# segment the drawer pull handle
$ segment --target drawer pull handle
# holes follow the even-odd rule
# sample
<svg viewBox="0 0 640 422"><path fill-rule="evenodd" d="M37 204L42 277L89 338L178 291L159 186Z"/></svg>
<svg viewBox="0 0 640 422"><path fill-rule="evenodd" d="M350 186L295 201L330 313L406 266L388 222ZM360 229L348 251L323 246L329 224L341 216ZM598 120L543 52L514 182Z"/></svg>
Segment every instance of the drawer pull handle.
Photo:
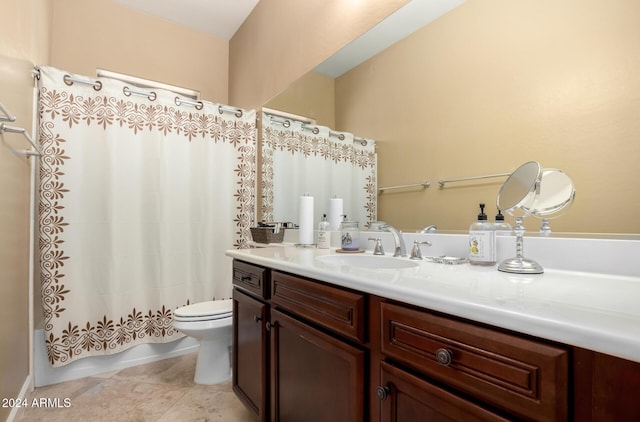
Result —
<svg viewBox="0 0 640 422"><path fill-rule="evenodd" d="M387 386L378 386L376 389L376 394L379 399L379 400L383 401L384 400L389 396L390 392L390 388Z"/></svg>
<svg viewBox="0 0 640 422"><path fill-rule="evenodd" d="M446 367L450 365L452 362L452 354L449 350L442 348L441 348L437 350L435 354L437 362L441 365Z"/></svg>
<svg viewBox="0 0 640 422"><path fill-rule="evenodd" d="M257 315L254 315L254 321L257 323L261 321L262 319L262 317Z"/></svg>
<svg viewBox="0 0 640 422"><path fill-rule="evenodd" d="M242 282L248 282L252 280L251 276L242 276L241 279Z"/></svg>

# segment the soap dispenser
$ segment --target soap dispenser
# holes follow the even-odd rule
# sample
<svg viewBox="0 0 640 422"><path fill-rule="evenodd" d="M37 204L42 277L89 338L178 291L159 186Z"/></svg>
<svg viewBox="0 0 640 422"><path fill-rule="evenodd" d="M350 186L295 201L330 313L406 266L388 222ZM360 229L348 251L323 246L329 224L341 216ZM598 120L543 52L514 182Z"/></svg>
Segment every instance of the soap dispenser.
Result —
<svg viewBox="0 0 640 422"><path fill-rule="evenodd" d="M329 249L331 242L331 237L330 224L327 220L326 214L323 214L322 219L319 224L318 229L317 248L322 249Z"/></svg>
<svg viewBox="0 0 640 422"><path fill-rule="evenodd" d="M506 222L504 216L501 212L501 210L497 210L499 211L495 217L495 227L494 227L496 235L510 235L514 232L510 224Z"/></svg>
<svg viewBox="0 0 640 422"><path fill-rule="evenodd" d="M477 221L472 224L469 229L469 260L471 264L478 265L485 265L487 266L496 264L496 256L495 235L494 224L487 221L487 216L484 212L485 204L479 204L480 212L477 217Z"/></svg>

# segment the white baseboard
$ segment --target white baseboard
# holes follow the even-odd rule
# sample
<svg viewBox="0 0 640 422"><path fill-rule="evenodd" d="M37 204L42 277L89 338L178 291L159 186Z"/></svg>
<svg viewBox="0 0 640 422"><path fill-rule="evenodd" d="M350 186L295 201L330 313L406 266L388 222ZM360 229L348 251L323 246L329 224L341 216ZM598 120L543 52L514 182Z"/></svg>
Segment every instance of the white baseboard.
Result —
<svg viewBox="0 0 640 422"><path fill-rule="evenodd" d="M19 402L21 402L29 397L30 394L33 389L33 377L30 375L28 375L25 380L17 398ZM21 415L23 408L17 407L13 407L6 420L6 422L13 422L14 420L18 420Z"/></svg>

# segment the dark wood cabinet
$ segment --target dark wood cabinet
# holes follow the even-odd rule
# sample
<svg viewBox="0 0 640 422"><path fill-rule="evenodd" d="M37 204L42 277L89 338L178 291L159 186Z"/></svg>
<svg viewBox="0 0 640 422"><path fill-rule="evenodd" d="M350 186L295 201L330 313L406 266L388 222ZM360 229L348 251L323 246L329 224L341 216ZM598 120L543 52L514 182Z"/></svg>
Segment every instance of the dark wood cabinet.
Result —
<svg viewBox="0 0 640 422"><path fill-rule="evenodd" d="M365 294L329 286L307 279L280 272L274 271L272 275L271 303L286 310L344 336L361 343L365 343Z"/></svg>
<svg viewBox="0 0 640 422"><path fill-rule="evenodd" d="M263 288L264 284L268 285L268 271L264 268L240 262L234 262L234 269L233 314L232 386L234 391L247 407L256 413L262 421L269 421L268 396L268 338L267 325L269 314L268 304L263 300L266 292Z"/></svg>
<svg viewBox="0 0 640 422"><path fill-rule="evenodd" d="M463 421L467 422L482 421L506 421L510 420L494 413L457 395L436 386L423 378L416 376L383 362L379 365L381 369L381 385L377 388L376 393L381 403L381 422L409 422L418 421L441 422Z"/></svg>
<svg viewBox="0 0 640 422"><path fill-rule="evenodd" d="M369 400L367 394L368 349L362 343L367 336L365 295L300 277L267 269L240 261L234 261L233 277L234 291L233 389L237 396L264 421L364 421L367 417Z"/></svg>
<svg viewBox="0 0 640 422"><path fill-rule="evenodd" d="M234 312L233 321L234 340L233 345L233 389L243 402L258 415L262 421L267 421L267 372L268 368L267 357L267 334L264 328L264 323L267 319L267 309L265 304L247 295L236 289L233 293Z"/></svg>
<svg viewBox="0 0 640 422"><path fill-rule="evenodd" d="M280 311L271 310L271 421L295 422L302 421L346 421L363 421L365 405L365 351L342 341L331 335L316 329Z"/></svg>
<svg viewBox="0 0 640 422"><path fill-rule="evenodd" d="M573 383L574 391L573 398L574 420L582 422L635 422L640 421L640 363L634 362L616 357L579 348L573 348Z"/></svg>
<svg viewBox="0 0 640 422"><path fill-rule="evenodd" d="M462 319L292 274L234 260L233 280L234 292L233 388L238 397L264 421L391 421L402 422L425 421L540 421L613 422L640 421L640 363L634 362L568 345L564 345Z"/></svg>
<svg viewBox="0 0 640 422"><path fill-rule="evenodd" d="M262 267L240 261L234 261L233 266L233 285L259 298L266 300L269 298L270 276L270 270Z"/></svg>
<svg viewBox="0 0 640 422"><path fill-rule="evenodd" d="M566 421L568 417L568 403L569 353L568 348L559 346L448 317L438 315L422 310L391 303L382 303L382 353L391 360L401 363L462 393L520 418L541 421Z"/></svg>

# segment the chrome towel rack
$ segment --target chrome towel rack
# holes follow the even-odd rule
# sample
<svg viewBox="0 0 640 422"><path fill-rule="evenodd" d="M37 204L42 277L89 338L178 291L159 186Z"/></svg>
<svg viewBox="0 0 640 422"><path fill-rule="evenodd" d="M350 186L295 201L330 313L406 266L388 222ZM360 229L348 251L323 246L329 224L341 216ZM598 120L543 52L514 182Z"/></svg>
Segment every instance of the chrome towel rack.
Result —
<svg viewBox="0 0 640 422"><path fill-rule="evenodd" d="M0 135L6 132L9 133L18 133L23 135L29 142L33 148L33 150L13 150L14 153L29 156L41 156L43 155L30 136L24 128L16 127L7 125L3 122L12 122L16 120L15 118L1 102L0 105L0 109L5 116L0 115Z"/></svg>
<svg viewBox="0 0 640 422"><path fill-rule="evenodd" d="M0 103L0 111L2 111L3 115L0 115L0 122L5 122L9 121L10 122L14 122L16 119L2 103Z"/></svg>
<svg viewBox="0 0 640 422"><path fill-rule="evenodd" d="M386 187L382 187L378 188L379 193L382 193L387 190L399 189L415 187L421 187L425 189L430 187L430 182L426 181L422 183L412 184L399 185Z"/></svg>
<svg viewBox="0 0 640 422"><path fill-rule="evenodd" d="M507 177L512 173L499 173L501 174L496 174L480 176L476 176L463 178L451 179L443 179L438 181L439 187L442 188L448 183L454 183L466 181L478 180L490 178Z"/></svg>

